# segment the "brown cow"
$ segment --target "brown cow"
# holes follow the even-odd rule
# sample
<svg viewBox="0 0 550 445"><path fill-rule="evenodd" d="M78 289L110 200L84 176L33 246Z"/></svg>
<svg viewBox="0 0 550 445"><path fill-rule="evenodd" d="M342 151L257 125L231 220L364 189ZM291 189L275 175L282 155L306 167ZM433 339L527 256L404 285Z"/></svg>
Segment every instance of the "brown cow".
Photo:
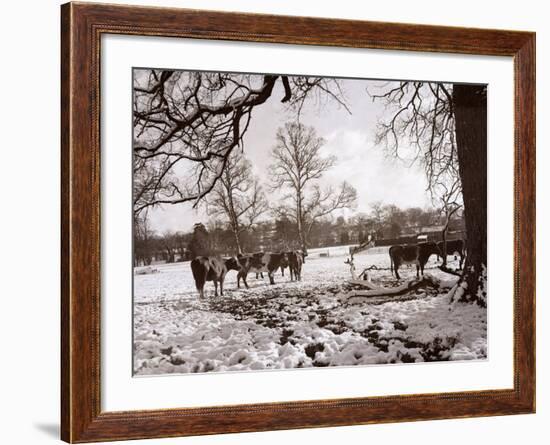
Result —
<svg viewBox="0 0 550 445"><path fill-rule="evenodd" d="M221 296L223 296L223 287L225 276L229 270L241 270L236 259L232 257L227 259L223 259L219 257L215 257L199 256L191 261L191 267L197 290L199 291L200 298L204 298L204 286L206 281L213 281L215 286L215 296L218 296L218 284L219 282Z"/></svg>
<svg viewBox="0 0 550 445"><path fill-rule="evenodd" d="M447 256L451 256L456 253L460 256L459 267L461 270L465 255L465 243L461 238L456 240L450 240L446 242L446 250ZM442 256L444 250L444 242L440 240L437 244Z"/></svg>
<svg viewBox="0 0 550 445"><path fill-rule="evenodd" d="M299 250L294 251L286 252L288 258L288 262L290 271L290 275L291 281L296 280L301 282L301 274L302 266L305 261L305 254Z"/></svg>
<svg viewBox="0 0 550 445"><path fill-rule="evenodd" d="M427 242L414 245L394 245L389 248L390 262L390 270L395 273L396 278L400 279L398 269L401 264L412 263L416 264L417 272L417 279L420 275L420 271L424 275L424 268L429 258L432 254L441 255L440 251L436 243L432 242Z"/></svg>
<svg viewBox="0 0 550 445"><path fill-rule="evenodd" d="M270 280L270 284L275 284L274 279L274 273L281 267L288 267L288 259L286 253L256 253L251 255L240 255L237 257L237 261L239 268L239 272L237 276L237 284L240 289L240 280L242 279L246 287L249 287L246 281L247 274L251 272L260 273L267 272Z"/></svg>

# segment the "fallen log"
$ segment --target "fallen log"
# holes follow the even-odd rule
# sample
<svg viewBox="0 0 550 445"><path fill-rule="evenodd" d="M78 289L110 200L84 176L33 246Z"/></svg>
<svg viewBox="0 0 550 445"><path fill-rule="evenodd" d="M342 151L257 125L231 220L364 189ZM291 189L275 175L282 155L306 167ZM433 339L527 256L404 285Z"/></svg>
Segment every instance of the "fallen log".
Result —
<svg viewBox="0 0 550 445"><path fill-rule="evenodd" d="M348 280L348 283L360 286L365 287L371 290L384 290L378 286L374 285L371 281L366 280L362 280L352 279L353 280Z"/></svg>
<svg viewBox="0 0 550 445"><path fill-rule="evenodd" d="M440 288L440 280L430 275L424 275L421 279L412 279L399 286L392 288L380 288L365 290L352 291L347 294L347 300L356 297L364 297L369 298L369 297L392 296L399 296L415 290L422 287Z"/></svg>

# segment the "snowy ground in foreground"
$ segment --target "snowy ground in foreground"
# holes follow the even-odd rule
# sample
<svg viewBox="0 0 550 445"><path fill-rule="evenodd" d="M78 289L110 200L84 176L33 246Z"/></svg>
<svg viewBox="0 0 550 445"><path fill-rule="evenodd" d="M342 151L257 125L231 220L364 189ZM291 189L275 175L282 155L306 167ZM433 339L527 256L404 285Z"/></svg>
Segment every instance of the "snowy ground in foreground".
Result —
<svg viewBox="0 0 550 445"><path fill-rule="evenodd" d="M346 257L336 250L330 257L309 256L304 265L301 282L289 282L288 272L283 278L277 271L275 285L269 286L267 278L256 280L251 273L248 280L251 289L236 289L236 272L232 271L227 275L224 297L213 297L213 283L206 284L206 299L199 300L188 262L152 266L148 269L136 268L134 279L134 368L137 375L196 372L252 370L453 360L486 359L486 309L470 304L449 304L447 296L430 290L421 290L399 297L379 297L360 304L344 304L338 299L355 288L345 281L350 279L349 267L344 262ZM356 255L357 272L370 265L389 268L388 253ZM373 283L382 286L395 286L400 284L388 270L371 271ZM425 271L448 281L450 276L435 269L437 263L433 255ZM402 280L414 277L416 268L401 267Z"/></svg>

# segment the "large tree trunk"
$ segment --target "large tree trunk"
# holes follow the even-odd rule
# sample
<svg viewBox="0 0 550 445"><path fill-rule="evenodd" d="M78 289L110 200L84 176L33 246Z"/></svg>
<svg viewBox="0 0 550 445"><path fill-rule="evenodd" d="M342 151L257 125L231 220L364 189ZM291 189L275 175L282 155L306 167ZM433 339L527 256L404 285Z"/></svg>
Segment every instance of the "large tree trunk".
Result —
<svg viewBox="0 0 550 445"><path fill-rule="evenodd" d="M467 256L463 279L468 284L459 298L464 301L473 301L483 306L486 305L485 287L483 283L487 261L487 93L485 86L479 86L455 84L453 88L453 102L456 130L456 141L460 175L462 184L467 240L466 239Z"/></svg>
<svg viewBox="0 0 550 445"><path fill-rule="evenodd" d="M447 240L448 222L442 232L442 243L443 249L441 253L442 253L442 264L441 266L445 268L447 267Z"/></svg>
<svg viewBox="0 0 550 445"><path fill-rule="evenodd" d="M236 248L238 255L242 255L242 249L240 241L240 229L238 225L234 226L233 227L233 231L235 242Z"/></svg>
<svg viewBox="0 0 550 445"><path fill-rule="evenodd" d="M303 203L302 191L298 189L297 194L297 209L296 213L297 219L297 228L299 239L301 245L302 251L307 252L306 241L306 237L304 232L303 209L302 207Z"/></svg>
<svg viewBox="0 0 550 445"><path fill-rule="evenodd" d="M234 237L236 250L238 255L242 255L242 249L240 241L240 227L238 218L235 209L231 188L230 187L226 190L229 204L228 214L229 213L230 224Z"/></svg>

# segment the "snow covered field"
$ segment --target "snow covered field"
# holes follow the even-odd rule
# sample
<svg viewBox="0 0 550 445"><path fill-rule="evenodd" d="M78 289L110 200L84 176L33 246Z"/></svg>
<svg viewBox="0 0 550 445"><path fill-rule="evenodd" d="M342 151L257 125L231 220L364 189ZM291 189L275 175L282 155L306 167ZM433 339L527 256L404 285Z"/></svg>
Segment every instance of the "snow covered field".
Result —
<svg viewBox="0 0 550 445"><path fill-rule="evenodd" d="M368 302L346 303L342 297L357 287L347 282L350 278L349 266L345 264L347 246L310 252L303 267L301 282L289 282L288 270L283 278L278 270L275 276L276 285L270 286L267 278L256 280L251 273L248 279L250 289L236 289L236 271L229 272L226 278L224 296L214 297L213 284L209 282L205 285L206 299L199 300L188 262L136 268L134 276L134 370L137 375L173 373L208 372L419 362L428 361L485 359L487 355L486 330L486 309L470 304L455 303L450 306L447 295L426 288L402 296L370 298ZM378 248L372 253L363 253L355 256L357 272L374 264L382 269L370 271L373 283L384 287L396 286L417 274L414 267L400 269L401 282L390 275L387 249ZM425 272L447 281L450 276L436 269L437 261L433 255Z"/></svg>

